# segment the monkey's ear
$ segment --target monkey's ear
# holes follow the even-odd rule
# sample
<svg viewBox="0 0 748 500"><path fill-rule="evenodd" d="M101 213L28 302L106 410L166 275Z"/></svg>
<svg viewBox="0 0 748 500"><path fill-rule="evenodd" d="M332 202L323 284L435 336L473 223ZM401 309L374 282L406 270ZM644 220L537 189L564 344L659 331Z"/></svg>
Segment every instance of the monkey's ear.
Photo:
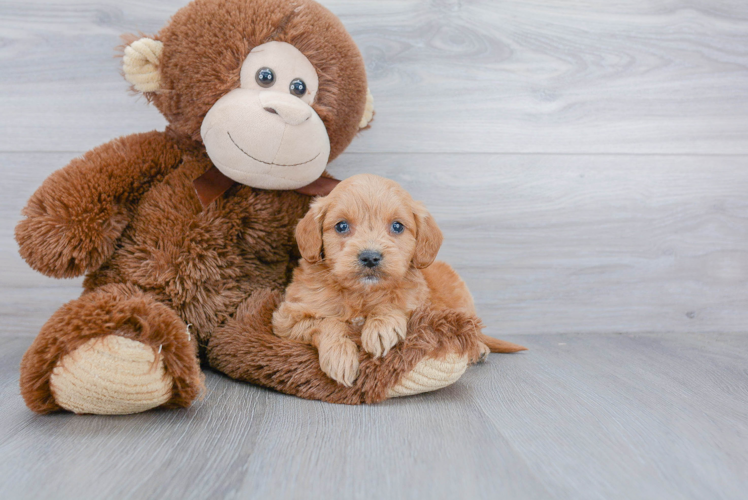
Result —
<svg viewBox="0 0 748 500"><path fill-rule="evenodd" d="M433 263L441 246L443 239L443 235L440 229L431 215L420 202L415 204L414 211L417 226L416 231L416 246L413 258L413 265L418 269L424 269Z"/></svg>
<svg viewBox="0 0 748 500"><path fill-rule="evenodd" d="M362 118L359 124L359 129L364 129L368 127L373 118L374 114L374 102L373 97L369 89L367 88L366 104L364 113Z"/></svg>
<svg viewBox="0 0 748 500"><path fill-rule="evenodd" d="M140 38L126 46L124 50L123 65L123 70L125 78L133 87L137 91L145 93L151 93L158 92L161 87L160 82L161 78L160 67L160 61L163 50L163 43L151 38Z"/></svg>
<svg viewBox="0 0 748 500"><path fill-rule="evenodd" d="M320 261L322 257L322 248L323 244L322 235L322 226L324 219L324 211L322 198L318 198L311 206L304 218L299 222L296 228L295 235L298 247L303 258L310 263L315 263Z"/></svg>

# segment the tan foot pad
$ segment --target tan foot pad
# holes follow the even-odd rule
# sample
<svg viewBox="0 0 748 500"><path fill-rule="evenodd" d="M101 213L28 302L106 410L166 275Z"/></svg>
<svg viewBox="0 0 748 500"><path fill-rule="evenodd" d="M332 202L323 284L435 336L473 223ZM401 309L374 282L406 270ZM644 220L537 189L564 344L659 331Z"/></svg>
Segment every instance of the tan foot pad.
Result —
<svg viewBox="0 0 748 500"><path fill-rule="evenodd" d="M172 396L173 378L165 372L163 361L159 358L155 363L157 355L152 348L141 343L115 334L91 340L60 360L51 375L50 386L56 402L65 409L77 413L104 414L129 414L141 412L154 408L168 401Z"/></svg>
<svg viewBox="0 0 748 500"><path fill-rule="evenodd" d="M458 380L466 370L468 365L468 357L455 354L450 354L440 359L426 358L422 360L407 374L403 377L397 385L389 390L388 398L413 395L443 388L452 384Z"/></svg>

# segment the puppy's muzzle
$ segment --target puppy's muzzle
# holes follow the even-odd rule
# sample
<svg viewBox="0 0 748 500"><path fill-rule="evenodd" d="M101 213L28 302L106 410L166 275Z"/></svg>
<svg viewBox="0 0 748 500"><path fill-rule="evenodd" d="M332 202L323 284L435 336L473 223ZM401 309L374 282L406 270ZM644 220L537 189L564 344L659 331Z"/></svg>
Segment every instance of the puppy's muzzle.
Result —
<svg viewBox="0 0 748 500"><path fill-rule="evenodd" d="M372 250L365 250L360 253L359 254L358 258L361 265L367 268L372 269L378 267L382 259L382 255L380 252Z"/></svg>

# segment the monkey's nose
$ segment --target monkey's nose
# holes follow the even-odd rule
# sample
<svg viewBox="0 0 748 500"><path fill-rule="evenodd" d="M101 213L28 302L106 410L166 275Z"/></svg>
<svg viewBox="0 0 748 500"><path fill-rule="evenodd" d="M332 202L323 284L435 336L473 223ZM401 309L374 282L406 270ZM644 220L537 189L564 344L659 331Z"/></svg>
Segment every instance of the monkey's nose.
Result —
<svg viewBox="0 0 748 500"><path fill-rule="evenodd" d="M278 114L288 125L298 125L311 118L312 108L299 98L288 94L284 94L277 92L269 92L265 91L260 93L260 105L267 111L271 113Z"/></svg>
<svg viewBox="0 0 748 500"><path fill-rule="evenodd" d="M371 250L365 250L360 253L358 257L361 264L366 267L371 268L377 267L380 263L382 259L382 255L380 252Z"/></svg>

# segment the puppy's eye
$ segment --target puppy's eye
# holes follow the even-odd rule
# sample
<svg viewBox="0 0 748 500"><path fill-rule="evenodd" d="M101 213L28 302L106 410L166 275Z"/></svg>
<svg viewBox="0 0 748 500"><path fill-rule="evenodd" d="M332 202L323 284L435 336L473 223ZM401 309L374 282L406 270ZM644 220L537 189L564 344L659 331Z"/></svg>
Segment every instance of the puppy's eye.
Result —
<svg viewBox="0 0 748 500"><path fill-rule="evenodd" d="M396 221L392 223L391 228L392 232L396 234L399 234L403 232L405 228L405 226L401 223L397 221Z"/></svg>
<svg viewBox="0 0 748 500"><path fill-rule="evenodd" d="M334 226L337 233L339 234L343 234L348 233L350 229L349 225L346 221L343 221L339 222Z"/></svg>
<svg viewBox="0 0 748 500"><path fill-rule="evenodd" d="M268 88L274 85L275 81L275 77L274 73L271 69L267 67L263 67L257 71L255 78L257 83L262 87Z"/></svg>
<svg viewBox="0 0 748 500"><path fill-rule="evenodd" d="M307 90L305 82L302 80L297 78L292 81L289 87L290 94L300 97L304 96Z"/></svg>

